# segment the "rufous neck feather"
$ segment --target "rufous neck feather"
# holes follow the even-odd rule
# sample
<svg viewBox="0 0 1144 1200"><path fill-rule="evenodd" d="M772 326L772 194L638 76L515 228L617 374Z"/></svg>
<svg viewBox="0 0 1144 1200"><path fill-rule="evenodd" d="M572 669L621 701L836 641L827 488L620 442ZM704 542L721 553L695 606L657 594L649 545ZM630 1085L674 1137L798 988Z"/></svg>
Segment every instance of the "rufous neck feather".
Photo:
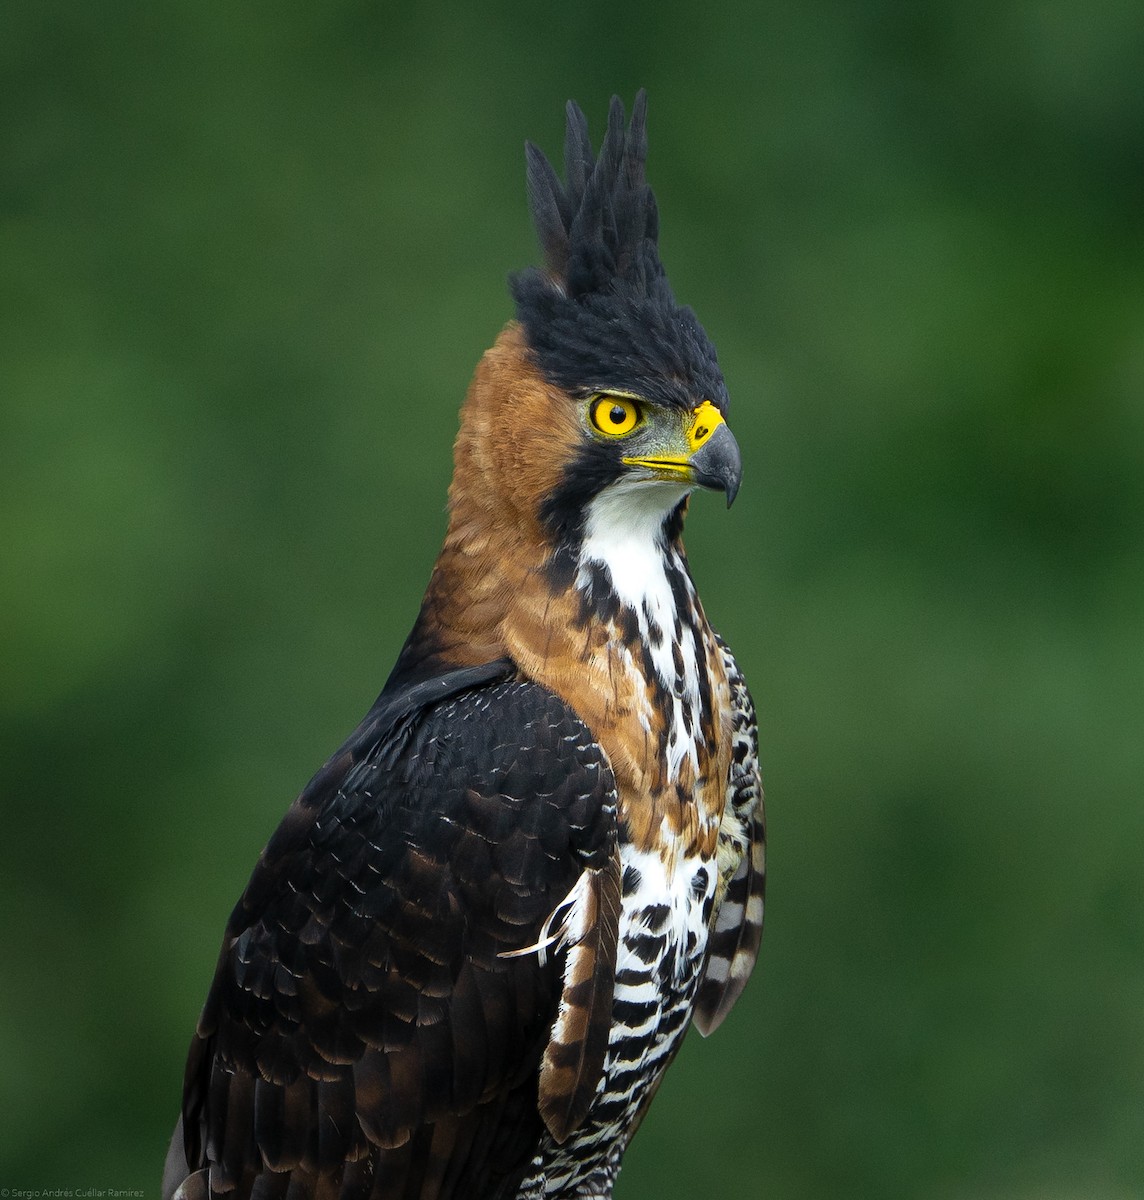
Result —
<svg viewBox="0 0 1144 1200"><path fill-rule="evenodd" d="M522 332L516 323L510 323L479 363L464 403L454 452L455 470L449 493L449 525L415 629L403 659L432 658L459 665L474 665L508 654L506 630L524 599L541 596L549 589L546 566L554 549L539 516L544 499L558 484L563 466L571 459L581 435L573 402L542 377L528 356Z"/></svg>

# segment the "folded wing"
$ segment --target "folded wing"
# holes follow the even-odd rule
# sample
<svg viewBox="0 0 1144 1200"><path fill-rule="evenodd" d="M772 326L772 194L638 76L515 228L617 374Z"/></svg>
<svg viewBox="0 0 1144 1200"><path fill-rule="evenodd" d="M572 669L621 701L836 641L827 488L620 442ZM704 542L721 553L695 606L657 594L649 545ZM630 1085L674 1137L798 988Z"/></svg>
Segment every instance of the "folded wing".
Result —
<svg viewBox="0 0 1144 1200"><path fill-rule="evenodd" d="M181 1196L390 1196L455 1197L511 1195L545 1128L561 1139L582 1120L602 1070L610 1018L620 888L613 772L588 730L563 702L539 685L513 679L511 663L448 672L386 696L309 785L271 839L228 925L216 973L188 1059L182 1123L187 1172ZM538 943L564 901L564 930L549 954L518 952Z"/></svg>

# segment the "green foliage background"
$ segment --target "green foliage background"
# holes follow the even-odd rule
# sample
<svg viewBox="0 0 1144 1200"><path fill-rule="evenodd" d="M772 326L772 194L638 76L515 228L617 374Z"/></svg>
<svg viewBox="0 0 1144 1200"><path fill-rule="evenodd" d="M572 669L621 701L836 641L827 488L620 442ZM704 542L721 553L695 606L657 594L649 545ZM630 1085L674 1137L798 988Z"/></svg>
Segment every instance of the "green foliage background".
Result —
<svg viewBox="0 0 1144 1200"><path fill-rule="evenodd" d="M733 512L699 498L688 543L708 612L734 646L760 704L772 843L768 928L758 975L731 1020L710 1042L690 1038L628 1160L618 1196L807 1199L849 1197L1126 1197L1144 1194L1144 564L1144 13L1117 0L745 3L433 4L40 1L7 8L3 19L0 184L0 697L4 832L0 844L0 1187L139 1188L154 1197L190 1035L229 908L287 802L371 703L412 620L441 535L455 413L476 360L511 314L504 275L537 257L524 203L523 139L559 151L564 99L578 97L599 132L609 94L650 90L651 161L671 278L720 346L747 473Z"/></svg>

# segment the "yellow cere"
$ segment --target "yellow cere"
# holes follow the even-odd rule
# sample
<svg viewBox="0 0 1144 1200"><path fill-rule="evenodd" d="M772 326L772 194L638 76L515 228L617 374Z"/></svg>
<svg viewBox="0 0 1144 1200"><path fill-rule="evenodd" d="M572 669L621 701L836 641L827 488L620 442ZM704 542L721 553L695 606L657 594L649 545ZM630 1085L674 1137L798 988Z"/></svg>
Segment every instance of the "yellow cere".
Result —
<svg viewBox="0 0 1144 1200"><path fill-rule="evenodd" d="M711 437L717 427L725 422L722 415L712 402L705 401L693 411L691 424L687 432L688 445L690 452L694 453Z"/></svg>
<svg viewBox="0 0 1144 1200"><path fill-rule="evenodd" d="M620 437L634 430L640 422L641 412L639 406L633 401L619 396L602 396L592 403L590 411L592 422L599 431L609 436Z"/></svg>

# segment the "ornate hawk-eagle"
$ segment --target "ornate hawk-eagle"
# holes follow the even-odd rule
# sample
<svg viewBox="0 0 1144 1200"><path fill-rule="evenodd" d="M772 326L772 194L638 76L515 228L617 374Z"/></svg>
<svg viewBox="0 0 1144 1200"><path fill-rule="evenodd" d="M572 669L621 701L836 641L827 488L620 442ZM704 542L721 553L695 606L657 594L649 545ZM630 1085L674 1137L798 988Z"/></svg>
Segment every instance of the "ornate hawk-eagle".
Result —
<svg viewBox="0 0 1144 1200"><path fill-rule="evenodd" d="M677 305L657 253L657 206L645 179L645 98L639 94L628 126L615 98L599 155L593 154L583 113L568 105L564 183L538 149L527 146L527 186L546 265L511 278L517 315L481 360L461 412L446 536L415 625L379 698L355 732L306 786L267 845L226 929L216 973L189 1052L180 1121L167 1159L163 1196L353 1200L610 1197L624 1152L691 1020L708 1034L733 1006L754 964L763 923L764 827L753 704L731 653L706 621L680 540L689 494L699 486L735 496L742 468L715 351L691 309Z"/></svg>

